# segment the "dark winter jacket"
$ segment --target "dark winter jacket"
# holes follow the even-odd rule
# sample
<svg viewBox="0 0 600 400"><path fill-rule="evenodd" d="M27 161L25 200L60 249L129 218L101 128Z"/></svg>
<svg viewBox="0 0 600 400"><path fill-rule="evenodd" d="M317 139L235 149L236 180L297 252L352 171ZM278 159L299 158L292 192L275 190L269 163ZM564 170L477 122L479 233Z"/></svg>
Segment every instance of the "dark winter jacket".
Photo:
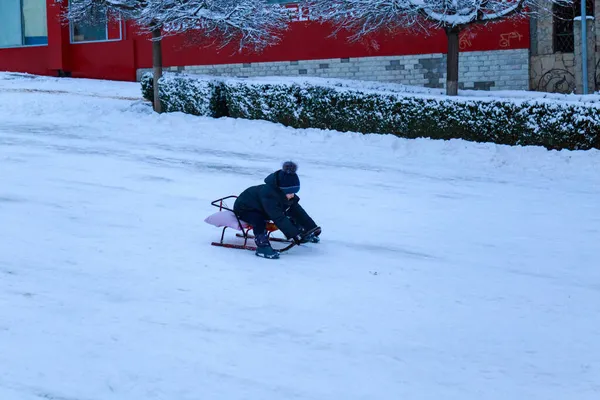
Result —
<svg viewBox="0 0 600 400"><path fill-rule="evenodd" d="M242 192L234 203L234 212L239 215L245 212L257 212L263 215L266 220L271 220L281 231L288 239L297 236L300 232L299 227L309 230L317 226L316 224L299 204L299 198L296 194L290 201L279 187L277 180L277 173L273 173L264 180L265 184L251 187ZM291 217L295 223L290 220Z"/></svg>

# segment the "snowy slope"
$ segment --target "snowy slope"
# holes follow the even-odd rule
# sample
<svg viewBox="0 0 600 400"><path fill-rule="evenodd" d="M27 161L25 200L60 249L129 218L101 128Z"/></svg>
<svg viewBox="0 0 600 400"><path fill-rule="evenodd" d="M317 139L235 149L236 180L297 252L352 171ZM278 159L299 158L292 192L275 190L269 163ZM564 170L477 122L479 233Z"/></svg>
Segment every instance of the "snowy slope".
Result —
<svg viewBox="0 0 600 400"><path fill-rule="evenodd" d="M600 210L600 151L560 152L457 141L406 140L393 137L292 129L260 121L198 118L181 114L156 115L140 100L138 84L64 79L5 79L0 79L0 400L198 400L202 399L487 400L594 400L600 397ZM324 229L322 244L297 248L276 261L259 259L250 252L210 247L220 232L202 221L211 212L210 201L256 184L290 157L300 164L302 203Z"/></svg>

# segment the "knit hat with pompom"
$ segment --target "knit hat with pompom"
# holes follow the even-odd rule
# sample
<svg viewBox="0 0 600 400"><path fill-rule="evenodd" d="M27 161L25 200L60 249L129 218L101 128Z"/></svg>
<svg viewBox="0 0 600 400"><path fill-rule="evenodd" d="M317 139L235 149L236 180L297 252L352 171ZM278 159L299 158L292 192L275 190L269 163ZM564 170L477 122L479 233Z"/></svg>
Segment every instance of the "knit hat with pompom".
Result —
<svg viewBox="0 0 600 400"><path fill-rule="evenodd" d="M297 169L297 165L292 161L288 161L283 164L282 168L278 172L277 177L278 183L278 187L286 194L294 194L300 191L300 183L298 175L296 173Z"/></svg>

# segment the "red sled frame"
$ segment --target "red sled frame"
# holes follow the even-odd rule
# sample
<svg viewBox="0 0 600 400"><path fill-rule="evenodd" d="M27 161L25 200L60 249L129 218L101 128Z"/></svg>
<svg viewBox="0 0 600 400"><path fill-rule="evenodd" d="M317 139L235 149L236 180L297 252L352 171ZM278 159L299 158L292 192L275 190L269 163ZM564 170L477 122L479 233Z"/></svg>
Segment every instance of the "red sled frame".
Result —
<svg viewBox="0 0 600 400"><path fill-rule="evenodd" d="M224 243L224 238L226 230L229 226L225 226L222 231L221 237L219 242L212 242L210 245L220 247L238 249L242 249L254 251L256 250L256 246L248 245L248 239L254 239L254 236L249 233L252 227L247 224L247 228L245 230L242 222L232 209L227 207L224 203L225 200L230 199L235 199L239 196L231 195L211 202L212 206L217 207L221 211L225 210L231 212L235 215L239 228L243 233L237 233L236 236L244 239L244 244L242 245ZM271 222L267 222L267 235L270 241L288 243L288 245L281 249L275 249L280 253L288 250L295 246L294 242L285 239L277 238L271 238L271 233L276 231L279 229Z"/></svg>

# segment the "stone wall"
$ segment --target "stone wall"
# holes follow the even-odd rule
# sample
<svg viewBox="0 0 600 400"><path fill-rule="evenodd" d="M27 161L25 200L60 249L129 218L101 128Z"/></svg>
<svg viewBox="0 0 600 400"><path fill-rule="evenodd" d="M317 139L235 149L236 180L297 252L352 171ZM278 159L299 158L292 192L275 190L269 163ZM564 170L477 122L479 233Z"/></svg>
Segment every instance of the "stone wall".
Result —
<svg viewBox="0 0 600 400"><path fill-rule="evenodd" d="M588 93L593 93L595 90L595 86L596 46L595 23L595 18L590 16L586 21L586 27L587 35L586 39L587 57L586 63L587 71L587 76L583 76L582 62L583 58L582 43L582 28L581 19L575 22L574 34L575 46L575 52L574 56L575 62L575 75L577 87L576 93L584 93L584 80L587 81Z"/></svg>
<svg viewBox="0 0 600 400"><path fill-rule="evenodd" d="M531 32L531 37L532 43L531 47L532 51L530 55L534 56L551 55L554 53L553 48L553 18L551 13L539 10L537 15L532 18L531 28L532 26L534 32Z"/></svg>
<svg viewBox="0 0 600 400"><path fill-rule="evenodd" d="M575 62L573 53L557 53L555 54L532 56L531 61L530 78L531 80L530 85L532 90L537 91L557 93L573 93L576 89L575 70L574 66Z"/></svg>
<svg viewBox="0 0 600 400"><path fill-rule="evenodd" d="M540 9L531 22L531 33L530 86L532 90L550 92L570 93L575 92L581 92L582 78L579 70L582 66L574 53L554 53L553 38L554 29L553 25L552 6L548 2L547 11ZM596 43L590 47L596 49L589 54L591 64L590 73L595 75L595 85L589 85L590 93L596 85L596 90L600 90L600 34L600 21L597 17L594 22L595 28L590 36L589 40ZM596 16L600 16L600 0L595 0L594 11ZM580 36L576 39L576 47L579 46ZM575 23L580 24L581 20Z"/></svg>
<svg viewBox="0 0 600 400"><path fill-rule="evenodd" d="M594 5L595 25L595 51L596 59L595 57L596 62L594 74L595 74L595 90L600 92L600 0L596 0Z"/></svg>
<svg viewBox="0 0 600 400"><path fill-rule="evenodd" d="M576 87L574 63L574 53L554 53L553 42L553 17L551 13L539 10L537 16L532 20L530 74L530 85L531 89L536 91L568 93L575 91ZM551 9L551 5L547 6Z"/></svg>
<svg viewBox="0 0 600 400"><path fill-rule="evenodd" d="M425 54L421 55L352 58L273 62L170 67L166 70L208 75L246 77L275 76L310 76L391 82L435 88L445 88L446 70L446 54ZM465 52L460 54L459 81L460 88L486 90L529 90L529 53L527 49L478 52ZM138 70L138 80L142 73L149 70Z"/></svg>

